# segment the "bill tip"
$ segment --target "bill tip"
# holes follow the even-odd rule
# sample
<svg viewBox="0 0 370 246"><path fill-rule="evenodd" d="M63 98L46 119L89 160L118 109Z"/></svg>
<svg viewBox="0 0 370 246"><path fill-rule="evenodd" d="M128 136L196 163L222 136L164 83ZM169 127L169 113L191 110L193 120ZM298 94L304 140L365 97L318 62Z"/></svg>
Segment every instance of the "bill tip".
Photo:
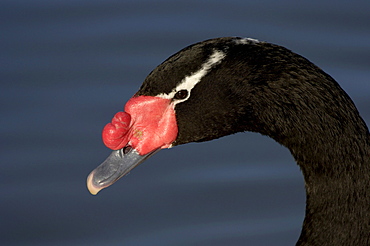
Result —
<svg viewBox="0 0 370 246"><path fill-rule="evenodd" d="M102 188L98 188L94 186L92 180L94 173L94 171L90 173L87 179L87 187L89 191L92 195L96 195L101 189Z"/></svg>

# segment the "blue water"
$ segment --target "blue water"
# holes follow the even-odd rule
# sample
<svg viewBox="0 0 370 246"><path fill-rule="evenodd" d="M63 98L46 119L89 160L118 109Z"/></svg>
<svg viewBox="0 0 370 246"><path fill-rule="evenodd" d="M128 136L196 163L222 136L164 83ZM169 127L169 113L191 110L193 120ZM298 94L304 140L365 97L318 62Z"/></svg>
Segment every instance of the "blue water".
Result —
<svg viewBox="0 0 370 246"><path fill-rule="evenodd" d="M243 133L207 143L187 145L160 152L114 185L95 196L90 195L85 186L86 176L111 153L102 143L100 134L103 127L136 91L148 73L171 54L192 43L219 36L245 36L280 44L308 58L334 77L353 99L366 122L370 126L370 34L369 29L370 1L311 1L303 3L298 1L236 1L197 1L191 0L175 1L53 0L2 0L0 4L0 135L0 245L126 245L131 246L202 245L294 245L299 235L304 213L305 196L303 178L288 150L266 137L257 134Z"/></svg>

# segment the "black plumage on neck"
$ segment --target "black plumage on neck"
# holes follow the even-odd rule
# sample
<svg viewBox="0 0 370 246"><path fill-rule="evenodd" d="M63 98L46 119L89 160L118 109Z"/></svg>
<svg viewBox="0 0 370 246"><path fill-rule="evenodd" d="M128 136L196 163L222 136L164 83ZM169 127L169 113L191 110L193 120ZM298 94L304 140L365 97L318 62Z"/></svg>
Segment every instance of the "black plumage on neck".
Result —
<svg viewBox="0 0 370 246"><path fill-rule="evenodd" d="M157 95L161 93L169 93L184 77L188 76L201 67L216 49L226 54L222 61L211 68L196 86L191 91L191 95L187 101L178 104L175 109L179 133L174 145L179 145L191 142L206 141L243 131L259 132L272 138L289 149L300 167L304 176L307 196L306 213L301 235L297 245L370 245L370 135L367 127L349 96L345 93L335 80L305 58L277 45L234 38L220 38L202 42L188 47L168 59L158 67L147 77L137 95Z"/></svg>

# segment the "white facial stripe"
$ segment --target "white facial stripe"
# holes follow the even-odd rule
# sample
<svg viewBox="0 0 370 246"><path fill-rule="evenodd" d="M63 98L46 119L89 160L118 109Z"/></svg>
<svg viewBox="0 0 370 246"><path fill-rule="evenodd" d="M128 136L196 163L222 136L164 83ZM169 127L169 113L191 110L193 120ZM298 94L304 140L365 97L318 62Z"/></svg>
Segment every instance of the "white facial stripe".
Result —
<svg viewBox="0 0 370 246"><path fill-rule="evenodd" d="M174 102L176 104L182 102L186 100L190 97L191 91L195 86L196 84L200 82L202 78L206 75L213 66L219 64L226 55L225 53L221 51L215 50L208 60L204 63L200 69L189 76L185 77L179 85L168 94L163 93L156 96L159 97L166 99L172 99L177 92L181 90L186 90L189 92L187 98L186 98L182 100L178 100Z"/></svg>

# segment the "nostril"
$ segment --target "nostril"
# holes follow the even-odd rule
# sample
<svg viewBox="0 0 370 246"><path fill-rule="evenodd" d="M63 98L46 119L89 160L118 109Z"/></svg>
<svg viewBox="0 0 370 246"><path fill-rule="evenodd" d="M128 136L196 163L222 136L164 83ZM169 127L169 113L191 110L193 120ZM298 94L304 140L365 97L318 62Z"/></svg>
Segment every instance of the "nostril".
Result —
<svg viewBox="0 0 370 246"><path fill-rule="evenodd" d="M127 154L128 153L132 150L132 146L128 145L121 150L123 150L123 154Z"/></svg>

